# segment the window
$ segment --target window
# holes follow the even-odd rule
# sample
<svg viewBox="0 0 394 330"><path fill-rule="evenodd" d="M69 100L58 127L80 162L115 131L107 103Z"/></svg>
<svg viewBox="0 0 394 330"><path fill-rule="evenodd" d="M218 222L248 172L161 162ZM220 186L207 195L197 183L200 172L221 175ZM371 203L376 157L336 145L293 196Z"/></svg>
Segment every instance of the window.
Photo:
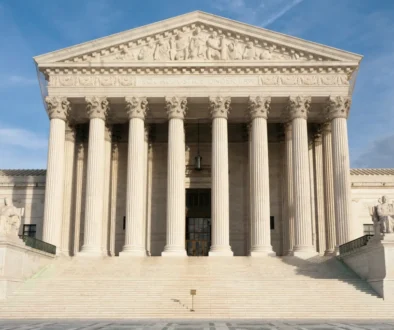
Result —
<svg viewBox="0 0 394 330"><path fill-rule="evenodd" d="M364 235L373 235L374 233L374 231L373 224L365 224L364 223L363 228Z"/></svg>
<svg viewBox="0 0 394 330"><path fill-rule="evenodd" d="M270 229L273 230L275 229L275 225L274 216L270 216Z"/></svg>
<svg viewBox="0 0 394 330"><path fill-rule="evenodd" d="M126 228L126 216L124 216L123 219L123 230L127 229Z"/></svg>
<svg viewBox="0 0 394 330"><path fill-rule="evenodd" d="M23 236L36 237L36 224L26 224L24 225L23 226Z"/></svg>

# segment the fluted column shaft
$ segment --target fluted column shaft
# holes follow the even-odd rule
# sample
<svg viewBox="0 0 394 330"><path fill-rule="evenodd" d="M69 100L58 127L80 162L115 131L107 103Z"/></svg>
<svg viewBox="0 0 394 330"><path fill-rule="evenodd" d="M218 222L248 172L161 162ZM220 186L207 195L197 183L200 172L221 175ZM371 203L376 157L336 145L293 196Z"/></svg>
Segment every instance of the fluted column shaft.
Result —
<svg viewBox="0 0 394 330"><path fill-rule="evenodd" d="M322 135L320 129L315 135L314 140L315 179L316 202L317 230L317 247L320 254L324 254L326 247L326 236L325 213L324 186L323 163L323 152Z"/></svg>
<svg viewBox="0 0 394 330"><path fill-rule="evenodd" d="M251 256L259 256L276 255L272 250L270 232L270 205L269 182L268 147L267 120L268 113L271 101L269 97L258 97L249 98L249 106L251 118L251 156L250 160L251 164L251 203L253 206L251 210L251 229L252 233Z"/></svg>
<svg viewBox="0 0 394 330"><path fill-rule="evenodd" d="M94 98L86 98L88 114L90 119L89 126L88 158L87 163L87 176L86 189L85 212L84 241L80 254L83 255L98 256L102 255L101 241L102 237L103 204L104 190L105 164L105 123L106 113L108 109L108 101L104 98L92 97Z"/></svg>
<svg viewBox="0 0 394 330"><path fill-rule="evenodd" d="M57 246L57 253L60 253L61 241L61 233L63 214L64 177L65 138L66 119L69 111L70 105L66 98L56 97L46 97L47 111L50 118L50 128L48 152L46 180L45 199L43 226L43 241Z"/></svg>
<svg viewBox="0 0 394 330"><path fill-rule="evenodd" d="M139 98L133 97L131 98L126 98L129 120L128 160L127 169L127 183L126 206L126 223L125 244L119 256L147 256L144 244L144 195L144 134L144 120L148 103L146 98Z"/></svg>
<svg viewBox="0 0 394 330"><path fill-rule="evenodd" d="M185 217L186 213L185 198L185 147L184 124L184 116L186 112L187 101L186 98L171 97L166 99L166 104L169 120L168 151L167 196L167 222L166 245L164 250L161 256L186 256L185 243Z"/></svg>
<svg viewBox="0 0 394 330"><path fill-rule="evenodd" d="M284 251L284 255L293 255L294 241L295 234L294 231L294 199L293 176L293 168L292 135L292 127L291 122L285 123L285 150L286 172L286 181L287 185L286 190L286 198L285 202L286 208L286 218L283 220L288 223L283 227L286 228L284 239L285 237Z"/></svg>
<svg viewBox="0 0 394 330"><path fill-rule="evenodd" d="M209 252L209 256L233 256L229 242L229 179L228 148L228 142L227 119L231 101L230 97L217 97L215 98L210 98L210 104L213 121L212 122L212 189L211 193L212 199L211 203L212 221L212 244Z"/></svg>
<svg viewBox="0 0 394 330"><path fill-rule="evenodd" d="M307 113L310 107L311 97L291 97L289 101L290 116L292 120L293 166L294 198L295 241L294 250L294 255L301 257L308 257L315 254L312 239L312 231L311 208L310 200L311 196L310 183L308 145L307 118Z"/></svg>
<svg viewBox="0 0 394 330"><path fill-rule="evenodd" d="M65 153L64 186L63 211L62 239L61 251L63 255L69 256L71 251L70 251L72 244L71 245L72 239L71 235L72 220L73 216L72 211L75 206L75 204L72 198L73 190L73 184L75 180L75 172L74 174L75 166L75 127L68 126L66 131L65 142Z"/></svg>
<svg viewBox="0 0 394 330"><path fill-rule="evenodd" d="M325 255L333 255L335 251L336 241L335 216L334 186L333 177L332 150L331 123L326 123L322 128L323 156L324 189L325 209L326 231L326 248Z"/></svg>
<svg viewBox="0 0 394 330"><path fill-rule="evenodd" d="M350 98L339 96L337 97L330 97L328 101L328 113L331 120L332 140L333 169L335 204L336 232L336 242L337 246L344 244L352 239L351 232L351 193L350 170L350 165L348 143L347 122L347 118L350 106Z"/></svg>

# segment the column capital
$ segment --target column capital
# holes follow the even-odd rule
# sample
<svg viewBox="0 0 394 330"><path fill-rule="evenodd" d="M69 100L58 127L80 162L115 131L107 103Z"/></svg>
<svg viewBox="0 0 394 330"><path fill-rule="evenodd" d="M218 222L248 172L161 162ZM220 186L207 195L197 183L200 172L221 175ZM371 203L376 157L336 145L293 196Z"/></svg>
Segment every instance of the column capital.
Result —
<svg viewBox="0 0 394 330"><path fill-rule="evenodd" d="M85 100L87 104L87 111L89 118L90 119L97 118L105 120L107 116L109 109L109 103L107 99L107 97L100 97L94 96L92 97L86 97Z"/></svg>
<svg viewBox="0 0 394 330"><path fill-rule="evenodd" d="M269 113L271 101L271 97L269 96L250 96L248 101L250 114L252 120L256 118L262 118L267 119Z"/></svg>
<svg viewBox="0 0 394 330"><path fill-rule="evenodd" d="M132 96L134 97L126 97L125 100L126 104L126 108L129 119L136 118L145 119L146 113L149 109L148 106L148 102L146 97L136 97Z"/></svg>
<svg viewBox="0 0 394 330"><path fill-rule="evenodd" d="M331 132L331 124L330 122L326 122L321 124L320 125L320 129L323 135L324 134L330 132Z"/></svg>
<svg viewBox="0 0 394 330"><path fill-rule="evenodd" d="M65 121L68 119L71 107L70 108L70 103L66 97L46 96L45 101L47 105L47 112L50 119L60 119Z"/></svg>
<svg viewBox="0 0 394 330"><path fill-rule="evenodd" d="M292 95L289 99L287 108L288 110L290 119L300 118L307 119L307 116L310 108L311 102L311 97L309 96L298 96L292 97Z"/></svg>
<svg viewBox="0 0 394 330"><path fill-rule="evenodd" d="M166 107L169 120L173 118L184 119L187 109L187 98L185 97L181 97L173 96L171 97L165 97Z"/></svg>
<svg viewBox="0 0 394 330"><path fill-rule="evenodd" d="M215 97L209 97L209 105L211 112L212 119L213 118L223 118L227 119L228 115L230 111L231 97L224 97L219 96Z"/></svg>
<svg viewBox="0 0 394 330"><path fill-rule="evenodd" d="M327 103L326 109L329 120L331 120L335 118L345 118L345 120L348 116L351 103L351 98L347 96L329 96Z"/></svg>

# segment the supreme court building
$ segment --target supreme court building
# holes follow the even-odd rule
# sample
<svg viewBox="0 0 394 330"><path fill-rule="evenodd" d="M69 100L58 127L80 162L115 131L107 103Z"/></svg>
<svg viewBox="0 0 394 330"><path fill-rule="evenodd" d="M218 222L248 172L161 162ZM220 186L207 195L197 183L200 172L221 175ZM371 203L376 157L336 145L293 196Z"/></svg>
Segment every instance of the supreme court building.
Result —
<svg viewBox="0 0 394 330"><path fill-rule="evenodd" d="M35 57L50 122L50 133L43 219L39 226L39 238L58 247L58 253L71 256L239 256L282 255L311 256L317 254L334 255L337 246L361 235L352 215L352 205L347 124L353 88L362 56L198 11L43 55Z"/></svg>

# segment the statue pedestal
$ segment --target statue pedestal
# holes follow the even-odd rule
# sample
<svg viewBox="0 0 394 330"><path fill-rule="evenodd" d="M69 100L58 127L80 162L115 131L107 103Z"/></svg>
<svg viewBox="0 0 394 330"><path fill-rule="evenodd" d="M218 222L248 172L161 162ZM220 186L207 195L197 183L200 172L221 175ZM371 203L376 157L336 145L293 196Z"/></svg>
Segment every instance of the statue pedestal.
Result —
<svg viewBox="0 0 394 330"><path fill-rule="evenodd" d="M375 239L370 240L367 246L368 274L368 282L374 289L374 290L386 300L394 300L394 233L381 234Z"/></svg>
<svg viewBox="0 0 394 330"><path fill-rule="evenodd" d="M55 256L26 246L24 242L17 235L0 235L0 299L5 299L27 279L55 258Z"/></svg>

